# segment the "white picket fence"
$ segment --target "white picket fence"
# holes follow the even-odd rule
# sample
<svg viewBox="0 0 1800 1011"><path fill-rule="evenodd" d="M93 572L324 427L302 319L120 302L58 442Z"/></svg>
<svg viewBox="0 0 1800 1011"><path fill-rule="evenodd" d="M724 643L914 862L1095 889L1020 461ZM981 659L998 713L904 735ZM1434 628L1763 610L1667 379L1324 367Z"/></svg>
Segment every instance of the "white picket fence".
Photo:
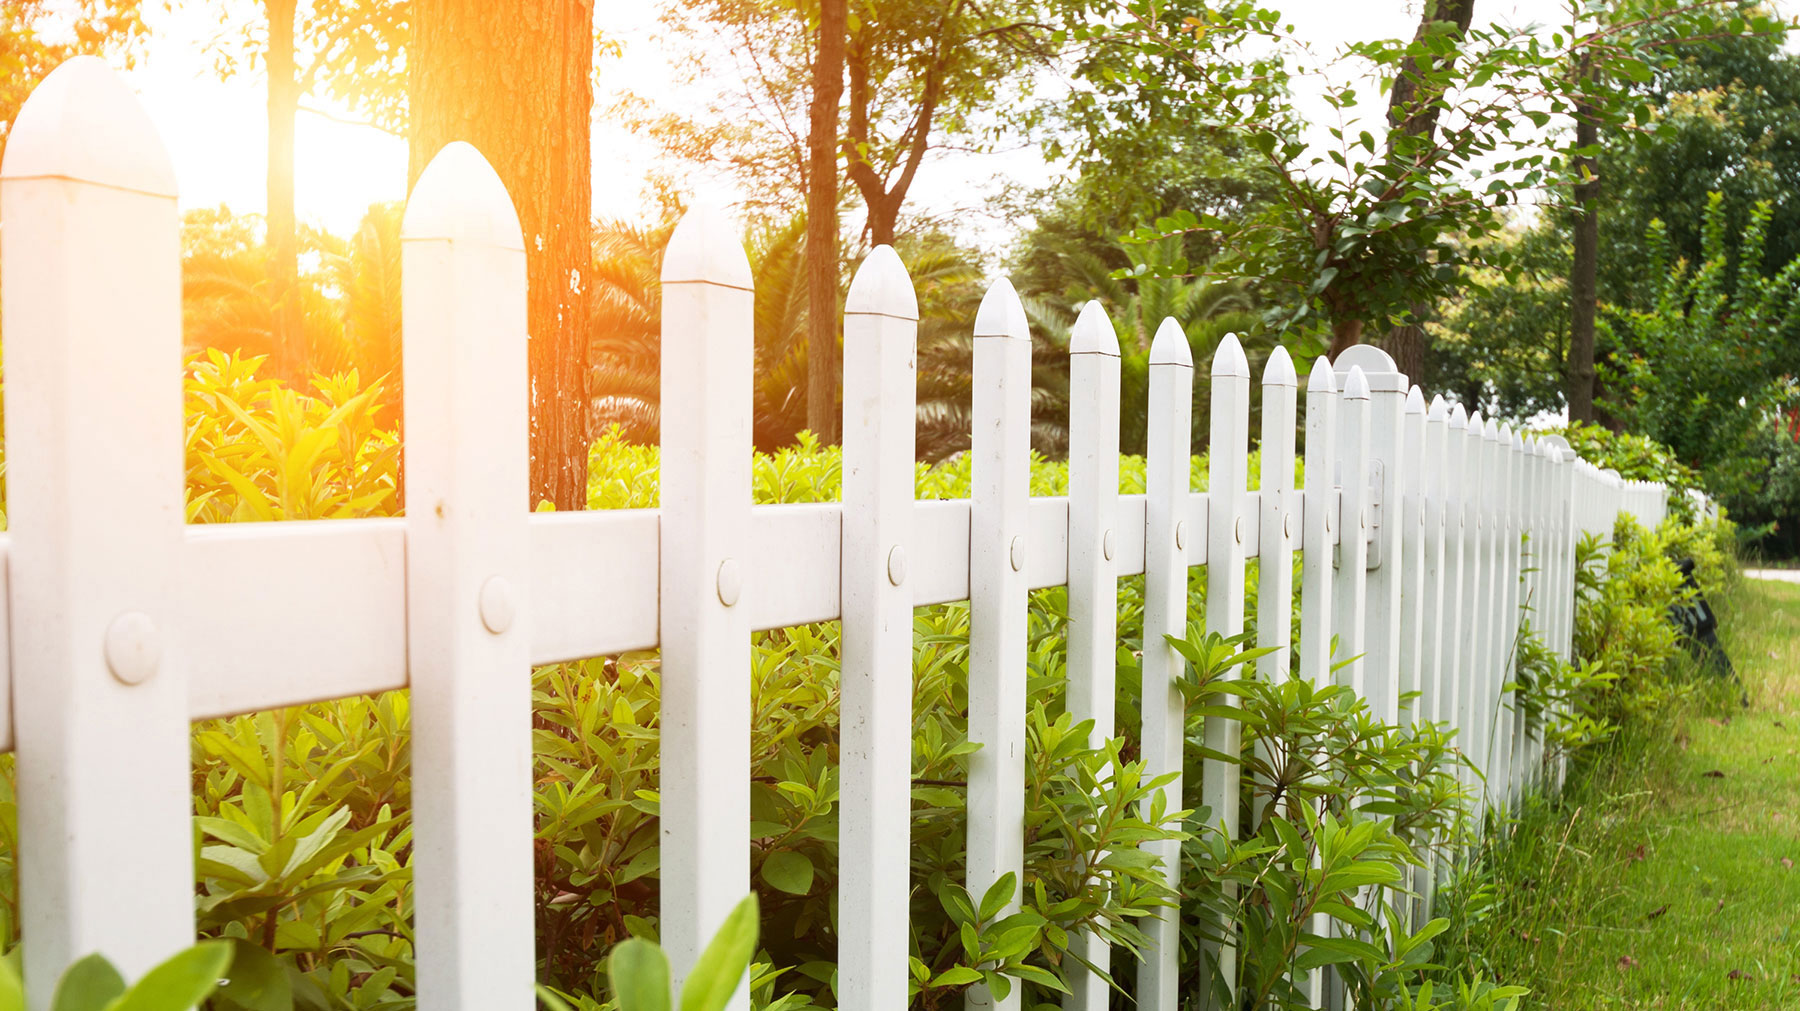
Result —
<svg viewBox="0 0 1800 1011"><path fill-rule="evenodd" d="M1190 569L1206 565L1208 629L1241 631L1247 559L1259 565L1257 677L1284 677L1294 647L1304 677L1351 683L1383 717L1446 720L1486 774L1489 804L1503 804L1534 782L1542 745L1499 701L1511 636L1526 606L1554 649L1569 651L1575 536L1608 530L1621 509L1654 523L1665 511L1661 486L1626 483L1575 458L1560 439L1528 436L1423 398L1382 352L1362 346L1314 367L1304 390L1305 474L1337 478L1292 486L1299 383L1286 352L1277 349L1263 373L1261 491L1246 491L1251 377L1238 342L1228 337L1211 363L1210 493L1188 487L1192 360L1179 328L1165 325L1152 344L1148 494L1117 494L1119 359L1114 331L1097 303L1084 308L1071 338L1070 496L1028 496L1030 339L1020 302L1005 280L992 286L974 322L973 491L970 501L913 500L916 298L897 255L879 247L856 272L844 311L843 503L751 507L752 278L733 221L702 207L681 221L664 258L661 509L561 514L527 512L526 255L509 196L482 157L466 144L446 147L420 178L403 221L407 501L405 519L184 526L180 252L174 176L155 129L125 85L99 61L78 58L50 75L19 114L0 175L9 532L1 541L9 609L0 628L0 744L17 752L22 916L30 1006L43 1011L63 965L98 950L135 976L194 937L189 723L196 719L411 687L418 996L429 1011L522 1009L533 1005L531 665L661 646L661 933L680 973L748 887L750 631L842 618L841 1006L862 1011L906 1004L912 607L970 600L970 696L969 885L977 892L1022 863L1027 590L1067 583L1069 710L1113 731L1116 580L1146 575L1144 682L1142 753L1153 774L1181 770L1180 661L1161 636L1185 631ZM1138 979L1141 1007L1175 1007L1175 925L1159 921ZM1236 817L1236 770L1208 762L1204 796L1229 827ZM1294 552L1300 552L1300 642L1289 643ZM1104 987L1088 979L1069 1006L1105 1008ZM1236 748L1236 724L1212 721L1208 744ZM1331 672L1333 634L1350 665Z"/></svg>

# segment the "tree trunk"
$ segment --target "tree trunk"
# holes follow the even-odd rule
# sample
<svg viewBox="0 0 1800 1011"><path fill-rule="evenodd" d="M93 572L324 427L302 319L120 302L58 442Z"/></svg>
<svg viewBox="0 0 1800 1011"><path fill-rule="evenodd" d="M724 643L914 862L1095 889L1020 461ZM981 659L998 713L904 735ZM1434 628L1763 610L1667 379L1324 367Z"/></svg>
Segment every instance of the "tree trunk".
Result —
<svg viewBox="0 0 1800 1011"><path fill-rule="evenodd" d="M808 139L806 266L808 291L807 426L827 445L839 440L838 392L840 385L838 322L838 145L847 24L847 0L821 0Z"/></svg>
<svg viewBox="0 0 1800 1011"><path fill-rule="evenodd" d="M517 207L527 252L529 357L531 392L531 506L548 499L559 511L585 508L590 413L588 354L592 249L590 128L594 29L592 0L524 0L515 4L495 4L485 0L417 0L413 9L413 45L409 55L410 181L415 182L432 157L447 143L460 140L474 144L495 168Z"/></svg>
<svg viewBox="0 0 1800 1011"><path fill-rule="evenodd" d="M295 53L296 0L267 0L268 40L266 59L268 74L267 100L268 128L267 143L265 237L273 351L273 372L292 382L303 382L307 375L308 358L298 280L298 244L294 189L295 157L294 136L299 100Z"/></svg>
<svg viewBox="0 0 1800 1011"><path fill-rule="evenodd" d="M1427 347L1427 334L1420 323L1403 323L1391 327L1380 345L1395 361L1397 370L1407 376L1412 383L1419 384L1423 380ZM1429 308L1423 305L1414 305L1413 310L1415 317L1421 317Z"/></svg>
<svg viewBox="0 0 1800 1011"><path fill-rule="evenodd" d="M1359 343L1364 327L1364 321L1358 318L1345 318L1339 317L1332 320L1332 340L1328 353L1329 358L1333 360L1346 349Z"/></svg>
<svg viewBox="0 0 1800 1011"><path fill-rule="evenodd" d="M1596 157L1584 156L1574 159L1574 167L1580 182L1574 187L1575 213L1570 291L1571 297L1571 326L1568 349L1566 397L1570 422L1595 422L1595 325L1597 305L1598 217L1599 182ZM1590 148L1599 141L1595 111L1588 101L1578 101L1575 107L1577 148ZM1591 72L1584 67L1582 73L1584 80Z"/></svg>

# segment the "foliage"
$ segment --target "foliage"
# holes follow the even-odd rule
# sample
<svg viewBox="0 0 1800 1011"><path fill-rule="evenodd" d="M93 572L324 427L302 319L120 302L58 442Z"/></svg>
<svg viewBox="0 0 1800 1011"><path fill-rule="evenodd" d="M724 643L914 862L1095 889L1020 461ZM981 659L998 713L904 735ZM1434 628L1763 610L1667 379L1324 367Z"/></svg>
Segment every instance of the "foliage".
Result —
<svg viewBox="0 0 1800 1011"><path fill-rule="evenodd" d="M1438 302L1437 317L1426 324L1430 340L1423 388L1445 391L1469 409L1524 425L1542 413L1557 413L1562 407L1570 321L1568 278L1572 265L1567 237L1550 228L1533 228L1520 233L1509 230L1491 241L1506 248L1512 267L1507 271L1484 268L1466 268L1460 288Z"/></svg>
<svg viewBox="0 0 1800 1011"><path fill-rule="evenodd" d="M655 942L642 938L631 938L616 946L609 957L609 974L618 1011L668 1011L678 1005L682 1011L723 1011L749 966L759 931L758 904L753 893L734 908L689 972L681 992L673 1001L668 959ZM567 1003L550 994L544 1002L555 1011L568 1011Z"/></svg>
<svg viewBox="0 0 1800 1011"><path fill-rule="evenodd" d="M1547 429L1546 433L1562 435L1581 459L1599 468L1616 470L1623 479L1663 483L1668 489L1668 508L1672 514L1689 520L1692 510L1690 492L1703 489L1698 472L1676 457L1669 448L1647 437L1602 426L1578 422L1564 427Z"/></svg>
<svg viewBox="0 0 1800 1011"><path fill-rule="evenodd" d="M48 1011L188 1011L219 987L232 960L232 948L220 942L204 942L178 953L150 969L136 983L128 986L115 967L100 954L91 954L71 964L59 980ZM26 1011L24 987L12 959L0 959L0 1011Z"/></svg>
<svg viewBox="0 0 1800 1011"><path fill-rule="evenodd" d="M101 55L130 64L147 32L141 0L76 0L70 4L44 0L11 0L0 7L0 155L4 154L5 144L18 111L37 84L61 63L77 55Z"/></svg>
<svg viewBox="0 0 1800 1011"><path fill-rule="evenodd" d="M1800 329L1796 288L1800 283L1800 257L1766 278L1759 268L1771 206L1765 202L1754 207L1734 265L1728 261L1725 245L1726 224L1721 194L1711 194L1701 262L1670 262L1668 241L1660 221L1651 224L1649 274L1664 281L1654 287L1654 307L1625 315L1617 327L1622 351L1615 360L1616 378L1608 384L1620 390L1606 405L1631 429L1669 447L1678 459L1697 470L1710 491L1728 500L1753 490L1769 462L1748 454L1756 429L1770 425L1776 409L1788 407L1792 392L1773 378L1800 364L1793 351Z"/></svg>

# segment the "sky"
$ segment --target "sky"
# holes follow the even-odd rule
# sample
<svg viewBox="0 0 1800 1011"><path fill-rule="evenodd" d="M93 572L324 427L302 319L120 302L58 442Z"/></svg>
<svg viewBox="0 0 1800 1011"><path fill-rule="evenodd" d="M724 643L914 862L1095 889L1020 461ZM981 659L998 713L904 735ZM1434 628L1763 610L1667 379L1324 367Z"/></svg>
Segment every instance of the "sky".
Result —
<svg viewBox="0 0 1800 1011"><path fill-rule="evenodd" d="M266 121L263 78L254 70L222 81L211 51L221 32L218 1L175 0L170 9L146 4L152 35L136 66L125 74L163 133L176 169L185 208L227 205L237 212L260 212L264 205ZM623 83L678 108L695 106L703 96L681 81L659 41L655 4L642 0L604 0L596 6L597 28L620 45L620 55L606 58L599 68L593 129L594 208L597 216L641 220L646 211L645 180L658 159L654 145L606 118L605 111ZM403 139L352 122L354 113L313 95L303 103L327 114L302 111L297 124L296 203L302 220L342 234L353 231L369 203L404 198L407 148ZM1018 224L968 214L1006 180L1035 188L1053 180L1058 171L1030 147L990 154L937 153L922 166L910 201L914 209L956 216L979 235L965 236L990 249ZM1287 0L1278 7L1317 50L1328 53L1350 41L1408 35L1417 24L1417 0ZM1477 21L1557 21L1562 0L1485 0L1477 5ZM746 195L727 190L706 195L732 204Z"/></svg>

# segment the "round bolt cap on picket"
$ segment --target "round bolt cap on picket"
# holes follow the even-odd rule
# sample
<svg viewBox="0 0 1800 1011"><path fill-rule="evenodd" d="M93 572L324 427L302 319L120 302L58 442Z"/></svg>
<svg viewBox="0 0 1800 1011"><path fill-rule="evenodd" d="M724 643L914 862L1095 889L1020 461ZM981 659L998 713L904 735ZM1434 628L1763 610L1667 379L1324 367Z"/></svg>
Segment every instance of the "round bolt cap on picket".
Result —
<svg viewBox="0 0 1800 1011"><path fill-rule="evenodd" d="M1283 536L1291 540L1294 535L1294 517L1292 512L1287 512L1283 514L1282 525Z"/></svg>
<svg viewBox="0 0 1800 1011"><path fill-rule="evenodd" d="M734 607L741 597L742 582L739 565L733 558L727 558L721 562L716 574L716 586L718 599L726 607Z"/></svg>
<svg viewBox="0 0 1800 1011"><path fill-rule="evenodd" d="M1102 551L1103 555L1106 560L1113 560L1116 547L1115 541L1116 541L1114 530L1108 528L1104 533L1102 539Z"/></svg>
<svg viewBox="0 0 1800 1011"><path fill-rule="evenodd" d="M160 661L161 649L160 633L149 616L139 611L130 611L118 615L108 626L104 640L104 656L110 672L120 682L129 685L141 684L156 673Z"/></svg>
<svg viewBox="0 0 1800 1011"><path fill-rule="evenodd" d="M517 616L517 597L509 582L502 576L490 576L483 584L479 592L478 609L484 627L494 635L503 634L511 628Z"/></svg>
<svg viewBox="0 0 1800 1011"><path fill-rule="evenodd" d="M1025 560L1025 548L1022 536L1014 536L1010 542L1009 555L1011 568L1016 572L1022 571Z"/></svg>
<svg viewBox="0 0 1800 1011"><path fill-rule="evenodd" d="M1178 521L1174 532L1175 538L1175 544L1178 549L1185 549L1187 540L1186 532L1187 526L1186 521Z"/></svg>
<svg viewBox="0 0 1800 1011"><path fill-rule="evenodd" d="M1240 515L1234 520L1234 542L1242 546L1245 542L1246 530L1246 516Z"/></svg>
<svg viewBox="0 0 1800 1011"><path fill-rule="evenodd" d="M887 572L890 583L897 587L903 585L907 574L907 562L904 547L897 545L890 549L887 561Z"/></svg>

